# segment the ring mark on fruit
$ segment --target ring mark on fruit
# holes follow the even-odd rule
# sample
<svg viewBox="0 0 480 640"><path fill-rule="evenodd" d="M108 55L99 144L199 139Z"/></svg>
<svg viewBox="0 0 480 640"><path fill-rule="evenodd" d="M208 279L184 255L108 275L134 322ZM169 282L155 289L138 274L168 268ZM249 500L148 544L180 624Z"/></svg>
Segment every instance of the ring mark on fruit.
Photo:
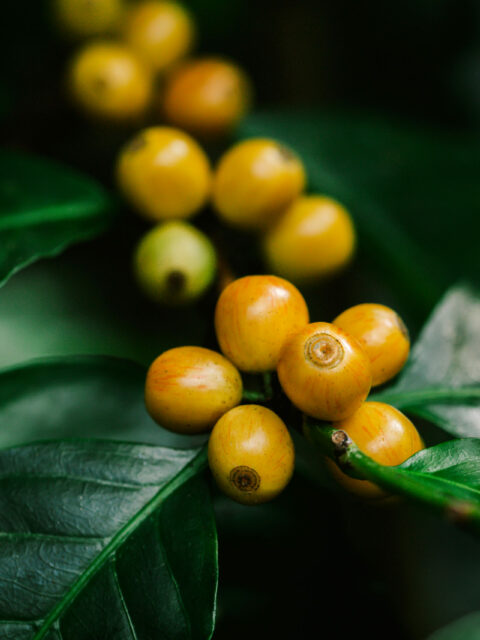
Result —
<svg viewBox="0 0 480 640"><path fill-rule="evenodd" d="M237 466L230 471L230 480L239 491L246 492L250 492L257 491L260 486L260 477L255 470L247 466Z"/></svg>
<svg viewBox="0 0 480 640"><path fill-rule="evenodd" d="M145 137L142 135L138 135L129 143L127 145L125 149L125 152L130 153L134 153L139 150L146 146L147 143Z"/></svg>
<svg viewBox="0 0 480 640"><path fill-rule="evenodd" d="M409 332L407 327L401 318L397 313L396 316L396 320L401 333L405 337L407 341L410 341L410 337Z"/></svg>
<svg viewBox="0 0 480 640"><path fill-rule="evenodd" d="M313 335L305 342L304 353L305 359L317 367L330 369L339 365L344 357L344 348L339 340L325 332L321 332Z"/></svg>

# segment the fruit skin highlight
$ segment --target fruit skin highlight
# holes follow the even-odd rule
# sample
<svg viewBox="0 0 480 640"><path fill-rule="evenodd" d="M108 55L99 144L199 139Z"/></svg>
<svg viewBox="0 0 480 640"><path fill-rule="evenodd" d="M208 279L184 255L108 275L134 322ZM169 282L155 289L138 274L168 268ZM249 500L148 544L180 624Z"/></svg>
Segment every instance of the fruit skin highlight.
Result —
<svg viewBox="0 0 480 640"><path fill-rule="evenodd" d="M187 10L182 6L175 2L155 0L148 0L132 6L125 19L123 34L126 42L149 67L156 73L163 72L189 52L193 45L195 37L195 26L192 18Z"/></svg>
<svg viewBox="0 0 480 640"><path fill-rule="evenodd" d="M221 158L214 174L213 187L213 200L215 208L220 218L231 226L247 230L259 230L264 229L278 218L284 210L302 191L305 185L305 172L302 162L295 153L275 140L258 138L243 141L235 145Z"/></svg>
<svg viewBox="0 0 480 640"><path fill-rule="evenodd" d="M278 377L284 392L295 406L308 415L320 420L331 421L341 420L350 416L362 405L368 395L371 385L371 371L369 359L357 341L341 329L329 323L317 322L306 326L287 340L282 350L277 367Z"/></svg>
<svg viewBox="0 0 480 640"><path fill-rule="evenodd" d="M230 132L246 113L250 104L251 89L248 78L238 66L225 60L213 58L205 58L184 63L170 75L166 84L163 99L163 110L168 121L174 125L200 136L208 138L224 135Z"/></svg>
<svg viewBox="0 0 480 640"><path fill-rule="evenodd" d="M309 320L308 308L303 297L296 287L287 281L275 276L247 276L236 280L225 288L218 299L215 312L215 326L218 342L223 353L242 371L257 373L274 370L286 339L307 324Z"/></svg>
<svg viewBox="0 0 480 640"><path fill-rule="evenodd" d="M379 304L366 303L357 305L348 309L335 318L333 323L357 339L370 359L372 371L372 385L376 386L384 383L393 378L403 367L407 361L410 349L410 341L407 328L397 313L390 308Z"/></svg>
<svg viewBox="0 0 480 640"><path fill-rule="evenodd" d="M136 136L121 150L117 163L117 180L122 191L138 212L150 221L158 222L170 219L184 219L192 216L205 205L210 192L211 176L209 161L204 151L189 135L177 129L166 127L152 127L143 130Z"/></svg>
<svg viewBox="0 0 480 640"><path fill-rule="evenodd" d="M411 421L402 413L390 405L379 402L365 402L360 409L347 419L332 425L337 429L343 430L362 452L380 464L388 466L395 466L400 464L416 453L424 448L424 444L417 430ZM368 481L352 478L339 469L335 463L328 459L327 464L336 481L349 491L361 497L372 499L386 497L387 493L375 484Z"/></svg>
<svg viewBox="0 0 480 640"><path fill-rule="evenodd" d="M145 400L147 409L152 418L161 426L173 432L185 434L195 434L209 431L222 415L240 403L243 389L241 377L236 368L219 353L200 347L187 346L170 349L161 354L151 365L147 374L145 388Z"/></svg>
<svg viewBox="0 0 480 640"><path fill-rule="evenodd" d="M295 455L293 442L288 430L283 422L273 411L259 405L241 405L224 414L216 424L209 439L208 454L209 465L216 482L222 492L234 500L246 505L253 505L269 501L278 495L286 486L290 480L294 470Z"/></svg>
<svg viewBox="0 0 480 640"><path fill-rule="evenodd" d="M287 208L278 221L265 235L263 246L266 261L273 272L294 282L305 283L330 276L345 267L350 261L354 252L356 237L352 220L346 209L337 202L328 197L316 195L300 196Z"/></svg>
<svg viewBox="0 0 480 640"><path fill-rule="evenodd" d="M71 62L68 74L69 89L73 99L84 112L99 119L121 122L134 120L144 115L150 103L152 92L152 77L148 71L134 53L124 46L107 41L99 41L84 46Z"/></svg>
<svg viewBox="0 0 480 640"><path fill-rule="evenodd" d="M207 236L189 223L181 221L170 221L157 226L144 236L137 247L134 258L134 269L137 280L143 290L153 301L169 305L176 305L189 303L201 296L212 283L215 277L217 260L215 248Z"/></svg>

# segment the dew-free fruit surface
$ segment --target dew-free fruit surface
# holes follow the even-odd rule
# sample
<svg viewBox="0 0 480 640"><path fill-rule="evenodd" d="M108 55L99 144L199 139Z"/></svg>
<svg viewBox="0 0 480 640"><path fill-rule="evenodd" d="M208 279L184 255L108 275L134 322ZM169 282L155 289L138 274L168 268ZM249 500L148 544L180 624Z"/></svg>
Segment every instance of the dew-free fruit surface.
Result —
<svg viewBox="0 0 480 640"><path fill-rule="evenodd" d="M242 381L239 372L227 359L217 352L194 346L185 346L171 349L163 353L153 362L148 370L145 387L145 400L147 409L152 418L161 426L177 433L194 434L210 430L221 416L240 403L242 396Z"/></svg>
<svg viewBox="0 0 480 640"><path fill-rule="evenodd" d="M240 370L250 372L264 372L274 370L286 339L307 324L309 320L308 308L303 297L297 288L286 280L273 276L256 275L243 277L234 281L225 288L218 299L215 312L215 326L217 338L222 351Z"/></svg>
<svg viewBox="0 0 480 640"><path fill-rule="evenodd" d="M259 230L265 228L279 217L284 210L302 191L305 185L305 172L302 162L292 150L275 140L256 138L246 140L235 145L221 158L214 174L213 187L213 203L220 218L228 224L245 230Z"/></svg>
<svg viewBox="0 0 480 640"><path fill-rule="evenodd" d="M137 119L147 111L152 95L152 78L150 73L133 52L123 45L105 41L99 41L87 45L78 52L70 65L68 80L72 98L85 113L101 119L121 122Z"/></svg>
<svg viewBox="0 0 480 640"><path fill-rule="evenodd" d="M159 0L149 0L132 5L125 21L124 30L124 38L131 48L157 73L165 70L188 53L193 44L195 31L194 22L189 12L179 3Z"/></svg>
<svg viewBox="0 0 480 640"><path fill-rule="evenodd" d="M218 486L229 497L243 504L251 505L269 501L279 494L287 485L293 473L295 456L294 447L290 434L284 423L273 411L259 405L241 405L223 415L216 424L209 439L208 452L209 465Z"/></svg>
<svg viewBox="0 0 480 640"><path fill-rule="evenodd" d="M134 269L137 280L144 292L154 301L169 305L185 304L193 301L203 294L214 280L216 271L216 253L213 244L205 234L185 221L170 221L156 226L143 237L136 249L134 259Z"/></svg>
<svg viewBox="0 0 480 640"><path fill-rule="evenodd" d="M168 121L174 125L204 137L213 137L228 133L241 119L247 113L251 93L250 84L244 72L236 65L225 60L214 58L206 58L185 62L167 80L163 100L163 110Z"/></svg>
<svg viewBox="0 0 480 640"><path fill-rule="evenodd" d="M342 205L328 197L316 195L300 196L286 210L275 225L266 232L263 245L264 252L268 265L273 272L295 282L306 282L330 276L346 266L353 256L355 244L355 229L350 215Z"/></svg>
<svg viewBox="0 0 480 640"><path fill-rule="evenodd" d="M211 188L211 172L208 158L200 146L187 134L177 129L169 127L151 127L140 132L122 149L117 164L117 179L121 189L136 211L151 221L159 222L170 219L183 219L191 217L206 203Z"/></svg>
<svg viewBox="0 0 480 640"><path fill-rule="evenodd" d="M404 366L408 358L410 347L409 333L403 321L395 311L384 305L369 303L354 306L341 313L333 322L358 340L370 359L372 370L373 385L376 386L384 383L393 378Z"/></svg>

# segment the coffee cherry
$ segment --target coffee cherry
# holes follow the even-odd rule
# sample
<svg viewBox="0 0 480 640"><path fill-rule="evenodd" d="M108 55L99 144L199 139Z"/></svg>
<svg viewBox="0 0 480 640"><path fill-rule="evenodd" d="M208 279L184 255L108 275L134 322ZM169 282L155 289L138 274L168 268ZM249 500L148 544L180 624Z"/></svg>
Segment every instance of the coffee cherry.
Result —
<svg viewBox="0 0 480 640"><path fill-rule="evenodd" d="M188 135L177 129L165 127L153 127L144 130L128 143L121 152L117 164L117 176L121 189L140 214L149 219L155 221L177 218L187 218L193 215L205 204L210 190L211 176L208 158L198 144Z"/></svg>
<svg viewBox="0 0 480 640"><path fill-rule="evenodd" d="M366 402L354 414L345 420L334 424L335 428L342 430L346 433L362 452L380 464L388 466L395 466L401 464L415 453L423 449L424 444L416 428L408 418L392 406L379 402ZM343 486L353 493L366 498L376 498L383 497L387 494L376 485L368 481L351 478L340 470L335 463L329 461L329 467L336 480Z"/></svg>
<svg viewBox="0 0 480 640"><path fill-rule="evenodd" d="M143 237L136 250L134 260L135 273L142 290L154 301L170 305L182 304L191 302L201 296L211 284L215 276L216 268L216 252L208 237L190 224L182 221L170 221L157 226Z"/></svg>
<svg viewBox="0 0 480 640"><path fill-rule="evenodd" d="M61 31L71 36L82 38L87 37L103 35L113 31L120 23L123 15L124 7L124 0L55 0L53 6L54 16Z"/></svg>
<svg viewBox="0 0 480 640"><path fill-rule="evenodd" d="M225 413L215 425L210 437L208 447L209 465L218 487L232 499L243 504L250 505L266 502L278 495L286 486L290 480L294 470L294 446L288 430L282 420L272 411L264 407L256 405L242 405Z"/></svg>
<svg viewBox="0 0 480 640"><path fill-rule="evenodd" d="M339 203L325 196L304 196L295 200L282 215L278 221L267 233L264 239L264 251L268 264L272 271L295 282L305 282L329 276L344 267L352 257L355 243L355 232L350 215Z"/></svg>
<svg viewBox="0 0 480 640"><path fill-rule="evenodd" d="M245 114L249 106L251 89L247 77L239 67L229 62L213 58L189 61L176 70L167 81L164 94L163 107L167 120L173 124L203 137L212 137L228 133Z"/></svg>
<svg viewBox="0 0 480 640"><path fill-rule="evenodd" d="M409 356L410 342L407 328L398 314L388 307L378 304L371 304L367 303L348 308L332 322L357 339L370 359L372 371L372 385L377 386L393 378L403 367Z"/></svg>
<svg viewBox="0 0 480 640"><path fill-rule="evenodd" d="M68 77L71 94L76 103L89 115L106 120L119 121L130 121L143 115L149 105L152 93L152 79L150 74L136 56L127 48L121 45L108 42L97 42L85 46L76 56L71 64Z"/></svg>
<svg viewBox="0 0 480 640"><path fill-rule="evenodd" d="M274 276L247 276L236 280L227 286L220 295L215 312L215 325L218 342L222 351L240 370L250 372L265 372L275 369L282 348L287 338L307 324L309 320L308 308L302 295L290 282Z"/></svg>
<svg viewBox="0 0 480 640"><path fill-rule="evenodd" d="M320 322L309 324L287 340L282 350L277 367L277 372L282 388L292 403L303 412L318 419L328 421L344 419L353 414L362 404L368 395L371 385L371 372L369 359L357 341L339 328L328 323Z"/></svg>
<svg viewBox="0 0 480 640"><path fill-rule="evenodd" d="M209 431L222 415L240 403L242 396L242 382L239 372L228 360L218 353L201 347L186 346L171 349L161 354L151 365L146 378L145 393L146 408L151 416L160 426L177 433L194 434Z"/></svg>
<svg viewBox="0 0 480 640"><path fill-rule="evenodd" d="M156 72L163 71L188 53L193 44L195 27L192 18L185 8L175 2L155 0L147 0L132 7L125 22L124 38L131 48Z"/></svg>
<svg viewBox="0 0 480 640"><path fill-rule="evenodd" d="M264 229L276 219L283 211L303 190L305 183L305 171L300 159L288 148L276 141L267 139L251 139L238 143L222 157L214 175L213 188L213 201L219 216L227 223L235 227L253 230Z"/></svg>

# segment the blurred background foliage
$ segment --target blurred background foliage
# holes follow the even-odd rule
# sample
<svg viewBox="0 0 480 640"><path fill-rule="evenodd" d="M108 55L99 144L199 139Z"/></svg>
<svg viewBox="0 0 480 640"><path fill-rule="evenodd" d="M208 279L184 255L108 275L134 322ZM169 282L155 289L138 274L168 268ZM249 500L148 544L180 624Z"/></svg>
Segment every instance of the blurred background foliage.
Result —
<svg viewBox="0 0 480 640"><path fill-rule="evenodd" d="M480 215L478 127L480 123L480 2L469 0L406 0L391 4L376 0L257 0L190 0L189 4L199 24L199 53L220 53L241 63L252 76L256 92L256 112L243 126L242 134L281 136L306 158L312 186L346 202L360 226L359 255L346 274L307 293L313 319L328 319L351 304L369 299L395 306L415 334L448 284L466 276L478 284ZM297 638L335 634L336 638L365 633L371 638L422 639L441 626L479 608L480 549L476 540L408 506L381 508L359 504L341 493L313 486L298 476L282 497L271 505L249 510L217 497L221 577L217 638ZM73 248L54 260L41 262L16 275L0 291L0 367L43 356L70 354L120 355L146 364L165 348L186 343L213 346L212 315L215 291L192 309L167 311L144 301L133 282L130 265L132 248L146 226L124 210L111 231L98 239ZM49 156L91 175L113 190L112 169L116 151L133 131L90 124L72 109L64 89L65 64L74 48L51 27L48 1L2 0L0 27L0 106L2 141L7 147ZM252 238L225 232L238 273L261 269ZM212 223L208 211L198 221L208 231Z"/></svg>

